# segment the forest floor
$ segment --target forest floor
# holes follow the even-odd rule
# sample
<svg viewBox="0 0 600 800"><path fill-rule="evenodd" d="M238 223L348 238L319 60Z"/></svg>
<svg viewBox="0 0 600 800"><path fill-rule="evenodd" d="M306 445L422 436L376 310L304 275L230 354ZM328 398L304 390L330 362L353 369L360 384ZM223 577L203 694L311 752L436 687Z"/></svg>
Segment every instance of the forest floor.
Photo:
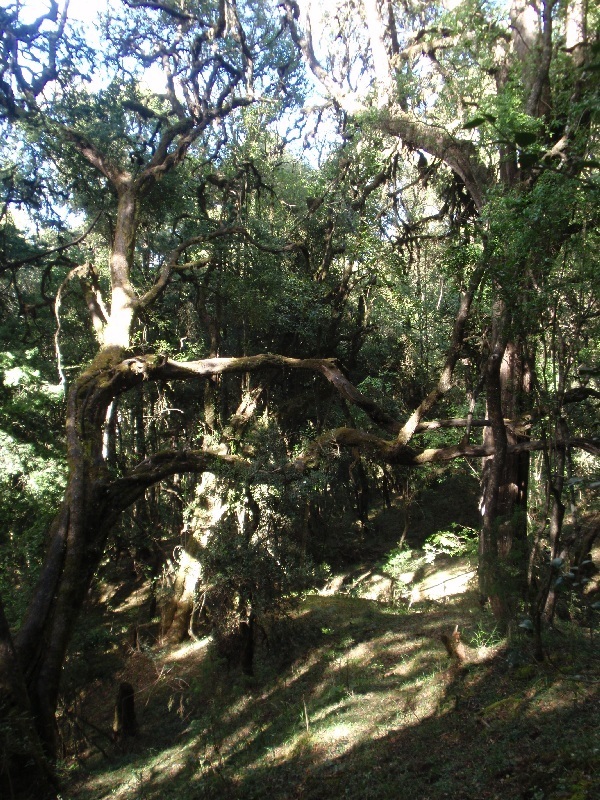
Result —
<svg viewBox="0 0 600 800"><path fill-rule="evenodd" d="M489 613L479 607L475 590L455 576L470 573L468 560L443 557L423 575L412 575L413 586L403 601L385 596L378 600L353 595L369 593L378 579L373 570L355 569L355 579L332 581L326 591L306 596L292 616L272 622L258 639L254 677L247 677L217 655L209 637L174 648L125 644L99 662L91 653L83 660L96 676L80 665L76 680L85 685L78 700L63 711L79 753L65 760L66 797L82 800L221 800L318 800L322 798L452 800L589 800L600 797L599 681L600 631L561 621L544 641L548 657L540 664L533 660L527 632L516 628L509 640L499 636ZM117 744L110 740L116 688L122 680L134 685L139 735ZM458 624L467 649L463 664L450 659L440 636L451 634ZM434 599L421 590L437 583L446 588ZM97 654L108 649L97 640Z"/></svg>

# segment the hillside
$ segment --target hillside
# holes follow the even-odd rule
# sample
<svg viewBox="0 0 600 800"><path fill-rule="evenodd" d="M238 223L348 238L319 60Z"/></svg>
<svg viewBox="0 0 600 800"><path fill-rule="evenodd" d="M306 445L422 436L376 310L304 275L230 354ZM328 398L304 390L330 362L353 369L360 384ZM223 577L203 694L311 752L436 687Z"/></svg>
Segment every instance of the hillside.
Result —
<svg viewBox="0 0 600 800"><path fill-rule="evenodd" d="M361 596L356 584L350 593L307 595L291 617L273 621L258 634L255 677L249 678L216 654L209 637L166 650L139 639L135 649L126 642L97 662L91 656L77 669L97 672L70 710L79 757L66 761L70 796L83 800L170 800L285 798L369 798L583 800L600 796L600 751L597 738L599 648L596 631L561 621L546 641L548 657L541 665L533 661L526 631L517 629L509 641L498 636L489 612L480 609L474 592L464 585L458 594L394 604ZM116 688L124 680L133 684L139 734L116 744L110 740ZM462 663L448 656L441 637L452 633L458 624L466 647ZM453 565L447 556L441 559L438 576L468 566L462 558ZM133 595L115 612L116 619L136 602ZM437 573L431 570L425 581L434 585Z"/></svg>

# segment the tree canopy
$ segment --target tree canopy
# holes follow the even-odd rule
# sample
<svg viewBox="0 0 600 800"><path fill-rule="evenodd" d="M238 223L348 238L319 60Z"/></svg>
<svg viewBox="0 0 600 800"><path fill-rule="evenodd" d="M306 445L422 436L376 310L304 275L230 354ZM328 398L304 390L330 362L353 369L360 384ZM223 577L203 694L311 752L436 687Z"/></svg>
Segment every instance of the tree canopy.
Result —
<svg viewBox="0 0 600 800"><path fill-rule="evenodd" d="M526 608L537 635L554 613L555 594L545 577L548 561L562 556L565 512L573 524L592 501L588 487L597 482L600 319L598 274L599 142L599 11L585 0L414 2L336 0L325 9L309 2L254 0L126 0L109 4L94 27L70 21L68 5L50 0L35 19L26 3L10 2L0 11L1 247L0 335L3 339L0 479L9 502L3 511L0 640L0 703L19 729L19 747L0 731L9 779L13 762L32 757L48 797L55 795L52 761L56 754L54 718L63 665L77 620L106 553L123 541L126 518L138 529L135 547L159 569L141 532L161 527L172 536L191 528L200 543L189 550L216 587L215 613L244 625L314 577L305 538L343 510L368 528L370 505L395 492L409 469L468 463L482 479L479 587L503 625ZM186 633L189 596L172 614Z"/></svg>

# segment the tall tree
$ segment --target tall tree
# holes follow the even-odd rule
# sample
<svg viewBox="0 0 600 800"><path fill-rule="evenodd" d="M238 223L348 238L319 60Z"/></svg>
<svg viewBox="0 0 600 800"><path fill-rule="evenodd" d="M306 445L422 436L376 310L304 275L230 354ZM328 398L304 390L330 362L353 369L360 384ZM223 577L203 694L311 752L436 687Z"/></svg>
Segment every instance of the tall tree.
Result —
<svg viewBox="0 0 600 800"><path fill-rule="evenodd" d="M596 162L586 160L595 141L592 109L597 92L587 28L587 3L574 1L563 8L552 0L540 3L516 0L504 10L476 2L409 4L362 0L359 21L346 2L339 2L331 15L323 15L313 4L285 3L292 37L331 103L356 119L364 129L375 128L401 141L405 151L419 153L423 182L428 178L426 153L452 173L457 200L463 204L462 224L464 235L480 241L482 255L465 281L451 348L438 386L421 404L398 435L397 447L406 446L419 422L450 387L453 370L463 349L467 322L476 292L486 287L489 321L483 377L489 423L483 441L495 453L484 465L480 578L483 595L490 597L498 618L511 618L516 587L523 589L526 570L526 516L528 460L525 437L505 422L531 410L530 391L534 380L536 327L530 324L528 297L543 286L543 277L582 225L579 186L595 192L598 186L588 178ZM547 200L558 191L564 204L551 210ZM334 30L329 18L341 27Z"/></svg>
<svg viewBox="0 0 600 800"><path fill-rule="evenodd" d="M55 755L54 718L63 663L73 629L109 535L121 513L162 480L186 472L249 471L251 453L233 455L223 448L177 446L152 451L132 402L132 459L120 465L114 458L115 401L153 383L206 381L206 427L217 430L219 410L209 384L225 375L283 369L322 376L342 400L370 422L327 430L284 470L292 478L318 463L329 446L347 446L383 462L413 466L465 456L493 456L487 479L483 544L485 590L494 597L500 548L499 525L506 523L502 490L510 481L508 457L545 446L522 437L510 442L505 423L508 378L514 384L527 374L530 330L515 324L526 291L543 285L544 254L554 260L575 226L584 226L583 206L568 207L520 252L528 231L526 223L509 238L501 217L517 206L524 220L538 212L553 177L589 184L586 150L593 126L590 115L575 127L573 106L589 109L585 34L573 40L566 66L557 64L571 94L548 123L544 117L550 69L560 53L552 38L552 7L543 16L530 58L519 50L530 29L489 20L478 6L469 9L478 26L472 36L462 6L452 13L428 6L400 13L394 3L364 2L361 24L344 3L339 6L341 74L335 48L326 69L318 59L311 31L294 2L285 3L283 18L265 2L177 3L130 0L104 18L103 78L97 87L86 85L93 49L82 49L55 2L42 18L23 25L19 3L3 11L0 101L5 124L29 142L62 192L67 211L86 212L95 237L87 253L77 250L81 235L55 246L74 246L72 263L63 263L53 310L60 321L68 289L77 285L92 334L78 351L90 362L69 382L64 372L68 477L64 500L53 523L39 581L14 643L6 625L1 624L1 704L33 717L36 726L24 729L49 795L54 791L35 731L50 758ZM402 143L417 179L435 186L445 201L440 209L422 209L439 240L451 232L459 246L456 313L441 371L404 420L355 388L328 353L317 353L320 338L330 348L339 340L345 311L355 302L357 323L345 327L344 357L355 363L365 337L370 275L360 264L377 259L377 247L395 229L402 244L429 236L427 222L406 212L399 151L364 159L361 130ZM253 155L221 160L228 171L213 170L211 165L245 139L238 118L256 108L275 110L286 123L302 95L299 54L323 85L341 121L339 150L317 196L306 195L302 214L277 227L273 211L251 230L244 209L261 184ZM236 267L242 279L249 251L310 271L329 310L315 336L292 336L286 354L252 353L270 342L224 336L222 305L242 286L224 271L224 241L235 241ZM471 355L465 339L477 297L488 328L483 355L491 440L473 446L467 436L456 446L424 449L413 446L414 435L434 427L474 426L474 420L425 421L425 417L449 391L459 359ZM161 329L160 305L174 302L180 278L195 284L208 358L172 359L144 341L144 331ZM379 218L372 209L390 185L394 188ZM32 263L28 253L13 260L14 275ZM424 77L438 89L432 98L421 83ZM597 444L582 439L577 443L596 453ZM40 248L32 255L43 260L52 248ZM369 237L370 213L379 228ZM525 91L515 77L526 74ZM210 281L223 278L216 292ZM483 78L476 65L488 65ZM501 536L512 542L512 529Z"/></svg>

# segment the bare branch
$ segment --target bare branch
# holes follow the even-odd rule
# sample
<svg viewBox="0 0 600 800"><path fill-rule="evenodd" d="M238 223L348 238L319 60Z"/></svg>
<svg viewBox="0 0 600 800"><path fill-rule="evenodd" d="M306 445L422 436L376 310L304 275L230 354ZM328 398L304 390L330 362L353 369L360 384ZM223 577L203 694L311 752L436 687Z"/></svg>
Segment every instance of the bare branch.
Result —
<svg viewBox="0 0 600 800"><path fill-rule="evenodd" d="M324 457L332 454L342 447L350 447L369 452L375 458L386 463L411 467L418 467L428 463L446 462L460 458L481 458L496 455L496 447L492 444L473 445L463 442L453 446L415 450L408 447L398 448L393 441L386 440L361 430L346 428L338 428L324 434L311 444L306 453L293 462L299 472L317 467ZM594 455L600 455L600 441L574 438L560 443L561 447L567 446L584 450ZM507 454L538 451L548 448L548 443L544 441L525 441L507 446Z"/></svg>
<svg viewBox="0 0 600 800"><path fill-rule="evenodd" d="M470 141L457 139L442 128L429 125L419 121L400 107L381 108L377 119L373 121L374 125L384 132L401 139L407 146L425 151L441 160L460 177L472 198L477 209L481 210L484 204L486 190L490 183L490 174L479 158L475 147ZM296 0L285 0L286 19L293 41L302 53L306 62L313 73L337 105L351 115L368 110L357 98L355 94L346 92L321 65L315 54L309 21L303 36L298 26L299 10Z"/></svg>
<svg viewBox="0 0 600 800"><path fill-rule="evenodd" d="M567 404L569 403L580 402L586 399L591 398L600 399L600 392L590 387L579 386L581 387L576 387L565 392L563 399L563 403Z"/></svg>
<svg viewBox="0 0 600 800"><path fill-rule="evenodd" d="M479 159L477 151L472 142L456 138L442 128L429 125L419 121L399 108L383 109L375 123L383 132L401 139L404 144L415 149L420 149L438 158L461 178L477 209L481 210L484 204L486 190L490 183L491 177L489 172Z"/></svg>
<svg viewBox="0 0 600 800"><path fill-rule="evenodd" d="M341 86L336 83L318 60L315 53L312 38L312 32L310 26L310 21L307 21L306 30L303 36L297 24L300 13L296 0L284 0L281 6L285 9L286 23L289 28L293 41L302 53L309 67L315 76L321 83L335 102L342 108L352 114L364 110L353 93L349 94L343 90Z"/></svg>
<svg viewBox="0 0 600 800"><path fill-rule="evenodd" d="M260 251L277 254L300 251L308 261L308 254L306 248L303 244L293 242L282 245L265 245L255 238L242 226L219 227L220 228L207 234L203 234L186 240L175 248L166 259L155 284L136 303L137 308L147 308L155 302L164 292L175 272L204 266L208 263L206 259L200 259L178 266L178 260L185 251L191 247L206 244L216 239L236 235L242 236Z"/></svg>
<svg viewBox="0 0 600 800"><path fill-rule="evenodd" d="M192 22L197 21L198 17L194 15L184 12L165 3L157 0L123 0L126 5L133 9L141 9L145 8L162 11L175 18L185 22Z"/></svg>
<svg viewBox="0 0 600 800"><path fill-rule="evenodd" d="M333 359L298 359L272 354L263 354L252 356L233 358L215 358L192 362L179 362L167 360L160 364L152 366L146 362L148 369L148 377L171 379L195 377L207 377L228 373L254 371L266 368L290 368L317 372L323 375L342 397L363 410L377 425L391 432L398 430L400 424L373 401L358 391L343 374Z"/></svg>
<svg viewBox="0 0 600 800"><path fill-rule="evenodd" d="M424 399L405 424L398 435L397 445L400 450L406 446L414 434L421 420L451 387L454 368L461 352L470 309L474 295L478 288L484 273L484 266L482 262L472 274L468 288L463 290L458 313L455 320L451 344L446 356L446 360L437 385Z"/></svg>

